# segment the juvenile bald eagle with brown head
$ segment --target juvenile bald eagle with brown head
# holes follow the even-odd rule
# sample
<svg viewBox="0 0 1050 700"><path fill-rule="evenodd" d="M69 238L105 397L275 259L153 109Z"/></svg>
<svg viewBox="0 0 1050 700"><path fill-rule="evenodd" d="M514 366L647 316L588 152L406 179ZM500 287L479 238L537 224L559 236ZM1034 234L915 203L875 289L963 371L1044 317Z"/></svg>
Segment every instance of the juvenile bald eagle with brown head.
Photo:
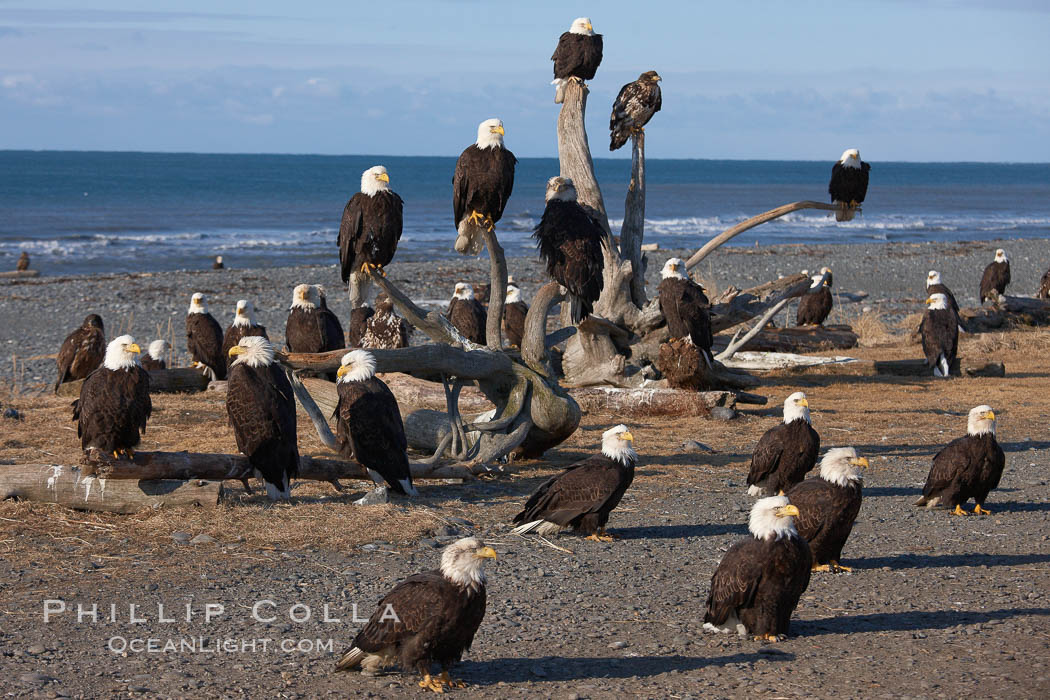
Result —
<svg viewBox="0 0 1050 700"><path fill-rule="evenodd" d="M815 466L819 451L820 437L810 424L809 402L804 392L795 392L785 399L783 413L783 423L767 431L760 439L753 452L750 469L747 479L749 496L768 496L782 492L804 479L806 474Z"/></svg>
<svg viewBox="0 0 1050 700"><path fill-rule="evenodd" d="M844 151L839 161L833 165L829 187L832 203L840 206L836 213L836 221L849 221L853 219L857 209L864 200L868 189L870 165L865 162L861 161L859 150L851 148Z"/></svg>
<svg viewBox="0 0 1050 700"><path fill-rule="evenodd" d="M612 541L612 537L606 534L605 527L611 512L619 503L633 480L638 456L633 447L633 436L625 425L618 425L603 433L601 453L576 463L542 484L528 500L523 510L515 516L513 522L520 525L512 530L516 534L550 534L571 528L575 533L588 535L587 539L599 541Z"/></svg>
<svg viewBox="0 0 1050 700"><path fill-rule="evenodd" d="M851 447L829 449L821 461L818 478L804 480L787 490L786 495L800 512L795 518L796 531L809 543L813 558L813 570L835 572L853 570L840 564L842 550L850 534L861 507L863 478L860 467L868 468L868 459L857 456L855 449Z"/></svg>
<svg viewBox="0 0 1050 700"><path fill-rule="evenodd" d="M335 412L340 451L348 458L354 457L366 470L379 489L385 482L394 492L405 495L418 495L412 483L409 463L406 452L408 446L403 423L396 398L384 382L375 375L375 359L369 351L358 349L345 354L337 373L338 404Z"/></svg>
<svg viewBox="0 0 1050 700"><path fill-rule="evenodd" d="M602 291L604 262L603 249L607 235L601 224L578 204L576 190L571 179L558 176L550 179L547 185L545 210L533 234L549 276L568 291L572 323L577 324L590 314Z"/></svg>
<svg viewBox="0 0 1050 700"><path fill-rule="evenodd" d="M661 78L656 71L648 71L641 74L638 79L623 86L618 94L614 103L610 120L610 151L617 150L625 144L632 134L642 131L653 115L661 109L662 97L659 82Z"/></svg>
<svg viewBox="0 0 1050 700"><path fill-rule="evenodd" d="M484 345L486 341L486 313L479 301L475 299L472 286L467 283L460 282L456 284L453 296L450 301L446 314L447 319L462 335L475 344Z"/></svg>
<svg viewBox="0 0 1050 700"><path fill-rule="evenodd" d="M29 269L30 262L30 258L27 251L22 251L22 252L16 264L16 271L25 271Z"/></svg>
<svg viewBox="0 0 1050 700"><path fill-rule="evenodd" d="M252 336L262 337L268 339L266 329L255 321L254 307L251 301L242 299L237 302L234 319L226 331L223 338L222 351L227 367L227 373L234 360L234 356L230 355L230 349L238 345L242 338Z"/></svg>
<svg viewBox="0 0 1050 700"><path fill-rule="evenodd" d="M492 232L502 215L513 190L516 158L504 145L503 139L505 131L502 121L498 119L487 119L478 126L476 142L464 150L457 161L453 177L453 211L458 234L454 249L463 254L478 254L484 242L480 232L483 227Z"/></svg>
<svg viewBox="0 0 1050 700"><path fill-rule="evenodd" d="M226 398L226 406L229 422L234 431L238 450L246 455L257 477L264 480L270 500L290 498L291 479L298 475L299 457L297 438L295 399L291 385L281 365L274 360L274 350L269 340L261 336L244 336L228 352L232 362L229 371Z"/></svg>
<svg viewBox="0 0 1050 700"><path fill-rule="evenodd" d="M981 405L970 410L967 423L967 434L952 441L935 455L921 496L915 504L926 508L945 507L954 515L968 515L961 505L973 497L975 503L973 515L986 515L992 513L983 507L989 493L997 487L1005 467L1005 454L995 437L996 417L991 407L987 405Z"/></svg>
<svg viewBox="0 0 1050 700"><path fill-rule="evenodd" d="M997 303L1004 294L1007 286L1011 282L1010 264L1004 249L996 249L993 261L986 266L981 279L979 297L981 302L990 301Z"/></svg>
<svg viewBox="0 0 1050 700"><path fill-rule="evenodd" d="M408 347L410 343L411 329L410 324L396 313L393 303L385 293L380 293L375 300L376 309L373 315L368 318L365 331L360 346L371 349L392 349Z"/></svg>
<svg viewBox="0 0 1050 700"><path fill-rule="evenodd" d="M106 352L106 343L103 322L98 314L90 314L84 318L81 325L65 338L56 357L58 373L54 388L57 393L60 384L85 378L103 363Z"/></svg>
<svg viewBox="0 0 1050 700"><path fill-rule="evenodd" d="M202 367L213 380L226 380L227 361L223 349L224 336L220 325L209 312L205 295L199 292L192 295L186 318L187 347L194 365Z"/></svg>
<svg viewBox="0 0 1050 700"><path fill-rule="evenodd" d="M83 449L96 448L117 458L121 456L133 457L133 448L138 445L152 410L149 373L140 366L138 359L141 350L131 335L123 335L108 343L103 363L85 379L78 399L73 402L73 418L77 423L77 430Z"/></svg>
<svg viewBox="0 0 1050 700"><path fill-rule="evenodd" d="M796 530L795 519L801 511L784 496L772 496L758 500L751 509L749 524L751 536L734 544L725 554L712 577L704 621L704 629L719 632L735 632L739 635L751 635L758 640L776 642L785 638L789 631L791 615L809 584L813 559L809 546Z"/></svg>
<svg viewBox="0 0 1050 700"><path fill-rule="evenodd" d="M354 640L352 647L341 655L335 671L347 671L359 667L370 674L397 663L404 670L415 670L421 677L419 687L439 693L461 684L449 678L448 671L470 647L486 611L486 579L482 567L484 560L497 558L496 552L474 537L457 540L443 550L439 569L413 575L397 584L379 603L376 610ZM437 663L442 672L438 677L431 676L431 665Z"/></svg>

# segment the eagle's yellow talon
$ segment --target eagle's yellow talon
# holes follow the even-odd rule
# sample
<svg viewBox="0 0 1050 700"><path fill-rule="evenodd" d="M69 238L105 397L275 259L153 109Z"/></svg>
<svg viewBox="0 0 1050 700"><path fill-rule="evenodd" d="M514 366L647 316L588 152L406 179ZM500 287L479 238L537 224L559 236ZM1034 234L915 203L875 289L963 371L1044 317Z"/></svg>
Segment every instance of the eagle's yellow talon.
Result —
<svg viewBox="0 0 1050 700"><path fill-rule="evenodd" d="M960 516L966 516L970 514L961 508L961 505L957 505L954 510L948 512L950 513L948 514Z"/></svg>
<svg viewBox="0 0 1050 700"><path fill-rule="evenodd" d="M831 568L829 564L818 564L820 565L814 564L811 569L812 572L831 572Z"/></svg>
<svg viewBox="0 0 1050 700"><path fill-rule="evenodd" d="M830 563L832 570L836 572L852 572L853 570L851 567L842 565L837 561L833 560Z"/></svg>
<svg viewBox="0 0 1050 700"><path fill-rule="evenodd" d="M984 509L980 504L976 504L972 514L979 515L992 515L991 511Z"/></svg>
<svg viewBox="0 0 1050 700"><path fill-rule="evenodd" d="M447 671L443 671L439 677L440 682L450 687L464 688L468 685L464 682L451 679Z"/></svg>
<svg viewBox="0 0 1050 700"><path fill-rule="evenodd" d="M431 677L428 673L427 673L419 683L419 687L430 690L436 693L444 693L444 688L440 681Z"/></svg>
<svg viewBox="0 0 1050 700"><path fill-rule="evenodd" d="M772 634L765 635L759 635L754 637L754 641L762 641L774 643L781 641L781 639L778 635Z"/></svg>

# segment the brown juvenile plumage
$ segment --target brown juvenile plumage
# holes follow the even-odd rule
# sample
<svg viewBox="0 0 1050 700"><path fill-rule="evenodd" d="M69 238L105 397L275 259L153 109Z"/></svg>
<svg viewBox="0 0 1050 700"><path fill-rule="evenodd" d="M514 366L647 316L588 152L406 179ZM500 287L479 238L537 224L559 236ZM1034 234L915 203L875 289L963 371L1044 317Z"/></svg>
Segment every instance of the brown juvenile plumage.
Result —
<svg viewBox="0 0 1050 700"><path fill-rule="evenodd" d="M96 314L91 314L86 317L80 326L66 337L57 355L58 376L54 386L56 393L60 384L85 378L102 364L105 355L106 343L102 318Z"/></svg>

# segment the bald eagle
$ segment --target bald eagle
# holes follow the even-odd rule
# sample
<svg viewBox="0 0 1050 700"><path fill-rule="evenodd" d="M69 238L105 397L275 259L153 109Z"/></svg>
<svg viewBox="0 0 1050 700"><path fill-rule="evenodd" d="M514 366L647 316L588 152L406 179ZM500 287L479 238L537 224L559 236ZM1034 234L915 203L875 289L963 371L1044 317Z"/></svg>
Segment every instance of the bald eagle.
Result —
<svg viewBox="0 0 1050 700"><path fill-rule="evenodd" d="M448 670L470 648L486 609L486 580L482 567L484 559L497 559L496 552L473 537L459 540L447 546L442 553L440 568L411 576L397 584L379 603L376 610L354 640L352 647L342 654L335 671L348 671L359 666L372 673L396 663L406 670L413 669L422 676L419 686L439 693L458 684L448 677ZM439 664L443 672L437 677L431 677L430 670L433 663Z"/></svg>
<svg viewBox="0 0 1050 700"><path fill-rule="evenodd" d="M512 282L508 282L502 321L502 332L509 346L520 348L525 332L525 322L529 307L521 298L521 289Z"/></svg>
<svg viewBox="0 0 1050 700"><path fill-rule="evenodd" d="M202 366L213 380L226 380L227 360L223 350L223 332L219 324L209 312L205 295L200 292L193 294L186 318L187 349L195 366Z"/></svg>
<svg viewBox="0 0 1050 700"><path fill-rule="evenodd" d="M397 400L385 383L375 375L375 358L368 351L359 349L347 353L342 357L337 380L338 403L335 414L337 421L337 435L342 453L348 458L352 456L365 467L378 488L385 482L398 494L418 495L412 483L407 453L407 442Z"/></svg>
<svg viewBox="0 0 1050 700"><path fill-rule="evenodd" d="M373 349L392 349L408 347L411 333L411 326L395 312L393 304L385 293L381 293L375 298L376 312L367 320L366 329L361 342L362 347Z"/></svg>
<svg viewBox="0 0 1050 700"><path fill-rule="evenodd" d="M602 60L603 46L603 36L595 33L589 18L581 17L574 20L569 30L561 35L556 49L551 58L554 63L553 71L556 85L567 79L592 80Z"/></svg>
<svg viewBox="0 0 1050 700"><path fill-rule="evenodd" d="M227 329L224 335L221 352L225 358L228 373L230 367L235 357L230 354L230 349L238 345L242 337L256 336L268 339L266 329L255 321L253 304L249 301L241 299L237 302L234 321Z"/></svg>
<svg viewBox="0 0 1050 700"><path fill-rule="evenodd" d="M361 175L361 190L352 196L344 208L338 239L342 281L348 283L352 273L384 267L391 262L402 234L403 218L403 201L389 186L390 179L385 166L373 166Z"/></svg>
<svg viewBox="0 0 1050 700"><path fill-rule="evenodd" d="M740 635L750 634L759 640L775 642L785 638L789 630L791 616L809 583L813 558L808 544L797 532L794 520L801 511L782 495L759 499L752 508L749 521L751 536L736 543L727 551L712 577L703 627L711 631L724 632L735 631Z"/></svg>
<svg viewBox="0 0 1050 700"><path fill-rule="evenodd" d="M476 142L464 150L457 161L453 178L453 212L458 234L454 249L463 254L478 254L482 248L481 226L492 232L500 219L513 190L516 158L504 145L503 139L505 132L502 121L498 119L489 119L479 124Z"/></svg>
<svg viewBox="0 0 1050 700"><path fill-rule="evenodd" d="M997 249L993 261L987 265L983 273L980 285L980 302L991 301L996 304L1004 294L1007 286L1011 282L1010 265L1004 249Z"/></svg>
<svg viewBox="0 0 1050 700"><path fill-rule="evenodd" d="M788 489L785 495L801 512L794 518L798 533L809 543L813 558L813 571L851 571L850 567L840 565L841 552L850 534L861 507L863 478L859 467L868 467L867 458L858 458L855 449L851 447L829 449L821 461L818 478L804 480Z"/></svg>
<svg viewBox="0 0 1050 700"><path fill-rule="evenodd" d="M981 405L970 410L967 423L967 435L953 440L935 455L921 497L914 504L928 508L945 507L954 515L969 515L960 506L971 498L975 500L974 515L986 515L992 513L983 508L988 494L997 487L1005 466L1005 454L995 438L996 416L989 405Z"/></svg>
<svg viewBox="0 0 1050 700"><path fill-rule="evenodd" d="M929 270L926 283L926 292L928 297L934 294L944 294L947 299L949 306L958 317L959 307L954 296L948 287L942 281L940 273L934 270Z"/></svg>
<svg viewBox="0 0 1050 700"><path fill-rule="evenodd" d="M948 298L943 294L937 293L932 295L925 301L928 306L920 325L922 344L927 366L932 368L934 377L949 377L957 356L958 342L958 315L949 307Z"/></svg>
<svg viewBox="0 0 1050 700"><path fill-rule="evenodd" d="M812 276L811 290L819 289L815 292L811 291L801 296L799 303L796 319L796 326L821 326L832 310L833 300L831 292L832 276L830 269L826 267L821 269L820 274Z"/></svg>
<svg viewBox="0 0 1050 700"><path fill-rule="evenodd" d="M1050 298L1050 269L1048 269L1041 278L1040 282L1040 286L1036 296L1041 299L1046 299Z"/></svg>
<svg viewBox="0 0 1050 700"><path fill-rule="evenodd" d="M158 339L151 342L148 347L147 353L140 357L140 361L143 368L149 371L166 369L166 362L165 358L166 354L170 349L170 344L166 341L162 339Z"/></svg>
<svg viewBox="0 0 1050 700"><path fill-rule="evenodd" d="M215 257L212 267L213 270L219 270L224 269L223 257L220 255Z"/></svg>
<svg viewBox="0 0 1050 700"><path fill-rule="evenodd" d="M30 262L30 258L26 250L22 252L20 256L16 263L16 271L25 271L29 269Z"/></svg>
<svg viewBox="0 0 1050 700"><path fill-rule="evenodd" d="M711 348L713 341L709 304L704 287L694 281L685 273L686 265L682 258L671 258L666 261L661 272L658 301L661 312L666 320L671 340L683 339L697 347L709 367L712 361Z"/></svg>
<svg viewBox="0 0 1050 700"><path fill-rule="evenodd" d="M65 338L56 358L58 373L54 388L57 393L60 384L85 378L101 365L106 353L106 343L103 322L98 314L90 314L83 319L81 325Z"/></svg>
<svg viewBox="0 0 1050 700"><path fill-rule="evenodd" d="M152 410L149 374L140 366L137 357L142 351L131 335L122 335L107 345L103 364L85 379L78 399L73 402L73 420L78 422L77 432L83 449L96 448L117 458L123 454L129 458L133 457L133 448L140 443L140 434L145 432L147 422Z"/></svg>
<svg viewBox="0 0 1050 700"><path fill-rule="evenodd" d="M367 330L369 320L372 318L375 312L373 308L364 304L351 310L349 325L346 335L346 347L350 348L363 347L363 338Z"/></svg>
<svg viewBox="0 0 1050 700"><path fill-rule="evenodd" d="M312 285L316 291L319 303L319 308L322 324L325 330L325 335L331 350L341 349L345 347L345 337L343 328L336 313L328 308L326 291L323 285Z"/></svg>
<svg viewBox="0 0 1050 700"><path fill-rule="evenodd" d="M590 314L603 289L603 270L604 266L603 247L607 235L601 224L578 204L576 190L571 178L552 177L547 183L545 211L533 234L550 277L568 290L572 323L577 324Z"/></svg>
<svg viewBox="0 0 1050 700"><path fill-rule="evenodd" d="M618 94L614 103L610 120L610 151L617 150L625 144L632 134L641 131L655 113L661 109L662 99L659 83L661 78L656 71L648 71L641 74L637 80L623 86Z"/></svg>
<svg viewBox="0 0 1050 700"><path fill-rule="evenodd" d="M269 498L273 500L290 498L290 480L298 475L299 459L297 436L295 399L291 385L281 365L274 361L274 349L268 339L262 336L245 336L227 352L233 361L229 369L226 405L229 422L234 431L238 450L246 455L257 477L264 480Z"/></svg>
<svg viewBox="0 0 1050 700"><path fill-rule="evenodd" d="M612 537L606 534L605 527L611 512L619 503L633 480L637 454L633 448L633 437L626 426L621 424L603 432L601 454L592 456L574 464L542 484L528 500L523 510L514 517L513 522L520 525L512 530L516 534L551 534L570 527L578 534L588 534L587 539L598 541L612 541Z"/></svg>
<svg viewBox="0 0 1050 700"><path fill-rule="evenodd" d="M858 149L847 149L842 155L839 161L833 165L829 188L832 203L839 206L836 216L836 221L849 221L854 218L857 207L864 201L869 181L870 164L861 161Z"/></svg>
<svg viewBox="0 0 1050 700"><path fill-rule="evenodd" d="M344 345L344 339L341 327L335 328L339 325L337 319L332 323L334 316L327 308L321 308L322 302L318 288L312 285L301 284L294 287L292 303L287 317L285 335L287 346L291 352L304 353L318 353L342 349ZM330 381L335 381L334 373L317 373Z"/></svg>
<svg viewBox="0 0 1050 700"><path fill-rule="evenodd" d="M806 474L815 467L820 445L820 437L810 424L809 402L804 392L794 392L784 402L783 423L767 431L760 439L754 450L747 482L749 496L766 496L782 492L804 479Z"/></svg>
<svg viewBox="0 0 1050 700"><path fill-rule="evenodd" d="M461 282L456 284L454 294L450 301L446 314L447 319L462 335L475 344L484 345L486 341L486 314L484 309L474 297L472 285Z"/></svg>

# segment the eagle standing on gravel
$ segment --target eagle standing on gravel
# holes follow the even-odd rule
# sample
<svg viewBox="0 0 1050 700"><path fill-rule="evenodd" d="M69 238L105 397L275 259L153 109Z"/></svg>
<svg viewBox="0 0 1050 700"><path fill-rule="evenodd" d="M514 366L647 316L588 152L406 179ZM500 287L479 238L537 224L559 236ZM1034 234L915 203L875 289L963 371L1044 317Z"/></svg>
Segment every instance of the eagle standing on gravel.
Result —
<svg viewBox="0 0 1050 700"><path fill-rule="evenodd" d="M623 86L618 94L614 103L610 120L610 151L614 151L622 147L634 133L643 131L645 126L656 112L660 111L662 104L662 97L659 82L661 78L656 71L648 71L641 74L638 79Z"/></svg>
<svg viewBox="0 0 1050 700"><path fill-rule="evenodd" d="M800 515L800 509L783 496L761 498L752 507L749 522L751 536L736 543L727 551L712 577L704 620L704 628L711 631L750 634L757 640L775 642L784 639L789 631L790 618L809 583L813 558L809 546L796 529L794 518Z"/></svg>
<svg viewBox="0 0 1050 700"><path fill-rule="evenodd" d="M292 387L281 365L274 361L274 349L268 339L262 336L244 336L228 352L232 362L229 370L226 403L229 422L234 431L238 450L246 455L257 477L264 480L270 500L290 498L291 480L298 474L299 454L297 443L296 408Z"/></svg>
<svg viewBox="0 0 1050 700"><path fill-rule="evenodd" d="M784 491L804 479L806 474L815 466L819 451L820 437L810 424L809 402L804 392L795 392L785 399L783 413L783 423L767 431L760 439L753 452L750 470L747 478L748 494L754 496L770 496Z"/></svg>
<svg viewBox="0 0 1050 700"><path fill-rule="evenodd" d="M90 314L84 318L81 325L65 338L56 358L58 375L54 388L56 393L61 384L85 378L101 365L107 352L103 322L98 314Z"/></svg>
<svg viewBox="0 0 1050 700"><path fill-rule="evenodd" d="M926 301L927 309L920 324L920 335L927 366L931 368L935 377L945 378L949 377L957 356L958 344L959 316L950 308L947 296L942 293L931 294Z"/></svg>
<svg viewBox="0 0 1050 700"><path fill-rule="evenodd" d="M549 276L568 291L572 324L578 324L592 312L594 303L599 299L604 285L603 276L604 263L603 248L606 237L605 229L577 202L577 192L571 178L556 176L548 181L546 192L546 206L542 217L533 234L537 242L540 255L545 264Z"/></svg>
<svg viewBox="0 0 1050 700"><path fill-rule="evenodd" d="M969 410L967 425L967 435L954 440L937 453L923 489L923 495L913 504L927 508L946 507L952 515L970 515L960 507L971 498L975 499L974 515L988 515L992 513L983 507L989 493L997 487L1005 467L1005 453L995 438L996 416L989 405L982 405Z"/></svg>
<svg viewBox="0 0 1050 700"><path fill-rule="evenodd" d="M602 454L592 456L569 467L540 486L527 502L523 510L515 516L513 522L520 525L511 532L521 535L533 532L541 535L552 534L571 527L578 534L588 534L587 539L608 542L614 539L604 531L611 512L619 503L634 477L637 454L633 448L633 437L626 426L621 424L608 430L602 435Z"/></svg>
<svg viewBox="0 0 1050 700"><path fill-rule="evenodd" d="M993 261L987 265L983 273L980 285L980 298L981 304L988 300L997 303L1004 294L1007 286L1011 280L1010 265L1004 249L997 249Z"/></svg>
<svg viewBox="0 0 1050 700"><path fill-rule="evenodd" d="M152 405L149 393L150 381L148 372L141 367L138 360L141 350L131 335L123 335L108 343L102 365L85 379L78 399L73 402L73 418L77 423L77 430L83 449L95 448L116 458L125 455L130 459L134 456L133 448L138 445L152 410Z"/></svg>
<svg viewBox="0 0 1050 700"><path fill-rule="evenodd" d="M377 608L352 644L337 662L336 671L347 671L359 667L372 674L396 663L404 670L415 670L421 677L419 687L443 694L446 688L463 686L449 677L448 670L470 647L486 611L486 579L482 567L485 560L498 558L496 552L473 536L451 543L443 550L439 569L413 575L399 583L378 603ZM432 677L430 673L432 663L440 664L442 671L439 677Z"/></svg>
<svg viewBox="0 0 1050 700"><path fill-rule="evenodd" d="M860 468L869 466L868 460L862 457L858 458L854 447L830 448L821 461L818 478L805 480L788 489L785 495L801 511L795 518L796 531L809 543L813 558L813 570L827 572L852 571L850 567L843 566L839 563L842 551L861 508L863 479Z"/></svg>
<svg viewBox="0 0 1050 700"><path fill-rule="evenodd" d="M502 321L502 330L509 346L520 348L525 334L525 322L529 307L521 298L521 290L514 282L508 282Z"/></svg>
<svg viewBox="0 0 1050 700"><path fill-rule="evenodd" d="M143 368L148 371L159 370L167 369L165 355L170 351L170 344L166 341L162 339L156 339L150 343L146 353L140 357L140 362Z"/></svg>
<svg viewBox="0 0 1050 700"><path fill-rule="evenodd" d="M454 219L458 234L454 249L461 254L478 254L483 246L482 226L491 232L502 216L513 189L516 158L504 145L503 139L505 132L502 120L489 118L478 126L476 142L464 150L457 161L453 178L453 199Z"/></svg>

